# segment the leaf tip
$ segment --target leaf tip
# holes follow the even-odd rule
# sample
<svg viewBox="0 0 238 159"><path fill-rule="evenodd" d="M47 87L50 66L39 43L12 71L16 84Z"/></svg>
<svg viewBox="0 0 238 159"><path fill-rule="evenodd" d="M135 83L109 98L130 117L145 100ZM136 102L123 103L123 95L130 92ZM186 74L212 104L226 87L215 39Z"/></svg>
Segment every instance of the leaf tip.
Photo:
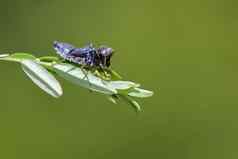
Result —
<svg viewBox="0 0 238 159"><path fill-rule="evenodd" d="M0 58L4 58L10 56L9 54L0 54Z"/></svg>

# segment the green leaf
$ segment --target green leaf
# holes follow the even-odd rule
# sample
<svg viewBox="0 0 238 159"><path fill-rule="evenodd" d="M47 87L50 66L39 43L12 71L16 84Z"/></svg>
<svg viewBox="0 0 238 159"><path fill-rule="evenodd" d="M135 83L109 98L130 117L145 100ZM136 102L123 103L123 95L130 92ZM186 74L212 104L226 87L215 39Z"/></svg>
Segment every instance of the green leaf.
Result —
<svg viewBox="0 0 238 159"><path fill-rule="evenodd" d="M113 96L108 96L108 98L107 96L108 100L115 104L117 104L117 101L116 100L118 99Z"/></svg>
<svg viewBox="0 0 238 159"><path fill-rule="evenodd" d="M24 71L31 80L38 86L47 93L54 97L60 97L63 93L62 89L59 83L54 77L53 75L49 73L46 69L37 63L32 60L22 60L21 62L23 71Z"/></svg>
<svg viewBox="0 0 238 159"><path fill-rule="evenodd" d="M58 75L73 83L74 83L90 90L106 94L108 95L108 99L115 104L121 99L128 104L130 104L137 112L142 110L140 106L132 97L144 98L152 96L154 92L138 88L140 85L136 83L129 81L120 81L121 77L120 75L110 68L103 70L95 68L87 68L83 69L79 65L72 63L68 61L61 61L58 57L52 56L46 56L37 58L30 54L26 53L15 53L10 55L8 54L4 54L0 55L0 60L19 62L22 64L22 69L33 82L42 89L46 92L54 97L60 97L63 93L62 89L59 83L50 72Z"/></svg>
<svg viewBox="0 0 238 159"><path fill-rule="evenodd" d="M109 68L108 71L110 74L112 78L113 79L118 80L122 79L121 75L114 70Z"/></svg>
<svg viewBox="0 0 238 159"><path fill-rule="evenodd" d="M20 60L24 60L28 59L35 60L36 58L36 57L30 54L26 53L13 53L15 54L11 54L9 58L12 58Z"/></svg>
<svg viewBox="0 0 238 159"><path fill-rule="evenodd" d="M142 111L142 110L139 104L133 99L128 96L120 94L117 95L125 102L130 105L134 108L136 112L138 112Z"/></svg>
<svg viewBox="0 0 238 159"><path fill-rule="evenodd" d="M100 78L101 78L107 81L112 80L119 80L123 78L116 72L110 68L106 68L102 69L100 67L96 67L89 70L94 73L93 74L99 77Z"/></svg>
<svg viewBox="0 0 238 159"><path fill-rule="evenodd" d="M0 58L4 58L10 56L9 54L0 54Z"/></svg>
<svg viewBox="0 0 238 159"><path fill-rule="evenodd" d="M128 94L129 96L141 98L151 97L154 93L152 91L146 90L139 88L134 88L133 90L132 88Z"/></svg>
<svg viewBox="0 0 238 159"><path fill-rule="evenodd" d="M111 81L107 83L109 84L107 85L109 85L114 88L120 90L126 90L131 88L138 87L141 85L130 81Z"/></svg>
<svg viewBox="0 0 238 159"><path fill-rule="evenodd" d="M90 90L102 93L111 95L113 94L117 94L117 93L116 89L115 89L109 85L108 86L108 82L101 79L97 77L90 72L70 64L60 63L62 64L57 64L53 65L53 67L56 73L60 76L69 81L73 83L81 86Z"/></svg>
<svg viewBox="0 0 238 159"><path fill-rule="evenodd" d="M57 62L61 60L57 57L53 56L44 56L37 59L41 60L39 61L48 62Z"/></svg>
<svg viewBox="0 0 238 159"><path fill-rule="evenodd" d="M21 62L23 60L28 60L26 59L34 60L37 58L32 55L27 53L15 53L10 55L5 54L1 55L0 60L6 61Z"/></svg>

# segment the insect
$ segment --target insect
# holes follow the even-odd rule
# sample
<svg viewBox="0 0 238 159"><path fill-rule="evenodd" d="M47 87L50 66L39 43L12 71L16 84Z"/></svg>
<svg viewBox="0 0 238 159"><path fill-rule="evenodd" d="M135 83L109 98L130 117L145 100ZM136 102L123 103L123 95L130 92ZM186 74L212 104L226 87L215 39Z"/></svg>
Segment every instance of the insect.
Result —
<svg viewBox="0 0 238 159"><path fill-rule="evenodd" d="M86 46L81 48L77 48L70 44L61 42L55 41L53 45L57 53L58 54L64 59L71 62L82 65L84 67L98 67L102 69L108 68L110 65L110 61L114 51L112 48L105 46L101 46L97 48L94 47L93 44L90 44Z"/></svg>
<svg viewBox="0 0 238 159"><path fill-rule="evenodd" d="M93 43L81 48L77 48L70 44L62 42L55 41L53 45L53 46L57 53L59 55L65 60L81 65L82 68L92 68L96 68L96 72L93 72L97 75L106 80L107 80L111 79L110 74L107 73L108 69L110 66L110 61L114 51L112 48L105 46L101 46L97 48L93 47ZM89 81L87 74L84 69L82 69L83 72L85 76L88 80ZM98 73L102 71L102 74Z"/></svg>

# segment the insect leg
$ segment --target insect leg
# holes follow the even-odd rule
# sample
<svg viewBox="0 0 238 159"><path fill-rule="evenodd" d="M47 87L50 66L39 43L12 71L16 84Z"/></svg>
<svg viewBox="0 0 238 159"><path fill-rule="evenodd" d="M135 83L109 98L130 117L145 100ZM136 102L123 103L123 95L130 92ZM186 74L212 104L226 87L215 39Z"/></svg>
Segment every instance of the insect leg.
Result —
<svg viewBox="0 0 238 159"><path fill-rule="evenodd" d="M105 72L105 68L104 68L100 65L99 67L101 71L102 71L105 78L106 79L110 78L110 75L109 77L106 70Z"/></svg>
<svg viewBox="0 0 238 159"><path fill-rule="evenodd" d="M83 68L87 65L83 65L80 67L84 75L83 79L87 78L88 82L91 87L92 84L90 82L89 78L88 77L88 72Z"/></svg>

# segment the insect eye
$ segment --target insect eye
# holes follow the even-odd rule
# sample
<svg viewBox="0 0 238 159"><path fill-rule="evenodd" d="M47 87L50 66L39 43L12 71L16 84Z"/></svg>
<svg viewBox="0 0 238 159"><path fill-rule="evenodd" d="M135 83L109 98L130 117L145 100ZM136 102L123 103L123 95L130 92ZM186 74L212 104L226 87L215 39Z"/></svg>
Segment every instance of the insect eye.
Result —
<svg viewBox="0 0 238 159"><path fill-rule="evenodd" d="M102 47L98 50L101 52L99 53L103 55L101 56L108 56L112 55L113 51L113 49L111 48L106 47Z"/></svg>

